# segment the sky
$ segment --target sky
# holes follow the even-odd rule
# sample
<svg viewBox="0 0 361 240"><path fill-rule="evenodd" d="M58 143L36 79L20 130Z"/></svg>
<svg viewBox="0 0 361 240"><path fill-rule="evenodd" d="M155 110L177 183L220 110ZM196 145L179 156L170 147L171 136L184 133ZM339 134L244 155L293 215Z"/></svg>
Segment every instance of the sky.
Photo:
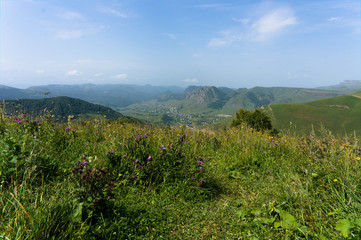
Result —
<svg viewBox="0 0 361 240"><path fill-rule="evenodd" d="M125 84L179 86L197 85L220 86L235 88L250 88L255 86L310 87L334 85L346 80L361 80L361 16L360 0L294 0L290 1L276 0L272 1L244 0L0 0L0 84L20 88L38 85L57 84Z"/></svg>

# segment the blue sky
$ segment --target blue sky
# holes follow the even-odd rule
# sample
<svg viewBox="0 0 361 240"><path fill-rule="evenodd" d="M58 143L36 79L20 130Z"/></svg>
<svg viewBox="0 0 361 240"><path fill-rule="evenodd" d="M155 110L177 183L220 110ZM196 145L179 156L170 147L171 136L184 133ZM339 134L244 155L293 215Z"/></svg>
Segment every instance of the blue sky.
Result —
<svg viewBox="0 0 361 240"><path fill-rule="evenodd" d="M0 84L23 88L35 85L56 84L108 83L166 85L204 85L225 86L235 88L260 86L313 87L336 84L344 80L360 80L361 75L360 0L306 0L280 1L232 0L96 0L1 0L0 31Z"/></svg>

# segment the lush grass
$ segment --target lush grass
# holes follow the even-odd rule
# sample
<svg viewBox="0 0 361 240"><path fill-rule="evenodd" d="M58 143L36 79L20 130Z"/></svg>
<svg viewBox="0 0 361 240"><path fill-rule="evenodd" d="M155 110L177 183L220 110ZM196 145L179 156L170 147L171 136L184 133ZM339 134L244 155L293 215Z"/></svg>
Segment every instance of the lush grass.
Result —
<svg viewBox="0 0 361 240"><path fill-rule="evenodd" d="M325 132L305 138L298 138L288 135L273 137L266 133L257 132L245 126L213 132L188 129L182 127L162 128L125 123L101 121L54 124L44 119L35 120L23 115L16 118L0 117L0 238L5 239L310 239L327 239L358 238L361 228L360 218L361 206L361 152L359 141L353 136L340 140Z"/></svg>
<svg viewBox="0 0 361 240"><path fill-rule="evenodd" d="M264 109L272 116L274 127L278 129L288 129L292 125L299 133L306 134L312 131L312 127L318 129L322 126L330 130L335 134L343 136L352 133L356 132L356 135L361 135L361 130L360 119L361 105L360 92L354 94L345 96L314 101L306 103L292 104L276 104L268 106Z"/></svg>

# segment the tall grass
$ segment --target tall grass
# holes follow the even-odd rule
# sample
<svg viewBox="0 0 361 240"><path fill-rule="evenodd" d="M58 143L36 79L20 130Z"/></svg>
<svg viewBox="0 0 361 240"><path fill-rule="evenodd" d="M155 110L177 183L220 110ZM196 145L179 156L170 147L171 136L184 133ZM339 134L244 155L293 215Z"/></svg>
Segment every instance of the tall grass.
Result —
<svg viewBox="0 0 361 240"><path fill-rule="evenodd" d="M246 126L215 131L186 129L181 126L162 128L128 123L103 121L79 122L70 120L67 124L55 124L45 118L33 119L24 114L11 117L2 116L0 124L0 238L7 239L226 239L359 239L361 227L361 151L359 140L352 136L342 139L336 138L326 131L302 139L291 135L272 136L267 132L258 132Z"/></svg>

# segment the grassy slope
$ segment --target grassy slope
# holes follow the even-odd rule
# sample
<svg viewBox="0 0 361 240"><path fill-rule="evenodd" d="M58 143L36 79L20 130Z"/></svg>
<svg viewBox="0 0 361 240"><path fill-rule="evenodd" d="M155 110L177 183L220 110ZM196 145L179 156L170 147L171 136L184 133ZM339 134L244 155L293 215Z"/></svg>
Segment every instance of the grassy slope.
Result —
<svg viewBox="0 0 361 240"><path fill-rule="evenodd" d="M229 239L313 239L357 237L360 233L361 191L360 187L361 171L361 149L356 138L338 139L329 134L310 139L296 138L285 135L274 139L266 133L256 132L246 127L210 132L179 128L162 128L97 121L86 123L71 122L62 125L49 123L40 118L37 122L23 116L8 118L0 115L0 224L0 236L6 239ZM111 183L115 184L116 188L108 190ZM349 221L349 228L341 231ZM140 164L151 168L140 168Z"/></svg>
<svg viewBox="0 0 361 240"><path fill-rule="evenodd" d="M356 130L357 135L361 135L361 118L360 120L361 112L361 98L360 100L361 91L350 95L314 101L306 103L294 104L275 104L269 106L265 109L269 112L273 119L274 126L279 129L288 129L291 121L293 127L304 133L310 133L313 124L314 128L319 128L322 123L322 125L336 134L342 135L346 133L352 133Z"/></svg>

